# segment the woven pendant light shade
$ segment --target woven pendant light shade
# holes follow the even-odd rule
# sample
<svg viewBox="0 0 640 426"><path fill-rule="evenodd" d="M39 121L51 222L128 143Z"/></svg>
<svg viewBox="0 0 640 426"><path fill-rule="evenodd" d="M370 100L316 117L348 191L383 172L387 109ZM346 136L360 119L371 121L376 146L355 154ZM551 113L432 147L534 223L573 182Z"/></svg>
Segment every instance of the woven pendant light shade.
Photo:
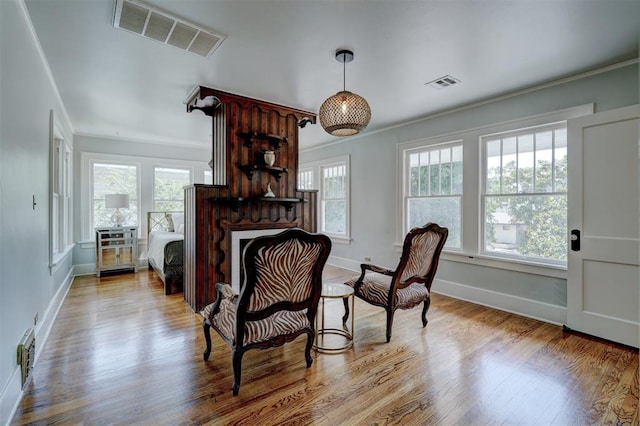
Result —
<svg viewBox="0 0 640 426"><path fill-rule="evenodd" d="M364 98L345 89L345 64L353 60L353 52L348 50L338 50L336 53L336 60L343 63L343 90L325 100L321 106L318 114L321 125L325 131L334 136L349 136L354 135L365 129L369 123L371 118L371 110L369 105Z"/></svg>
<svg viewBox="0 0 640 426"><path fill-rule="evenodd" d="M330 97L324 101L319 110L319 115L321 126L329 133L334 136L350 136L358 133L366 128L371 118L371 110L366 100L362 97L349 91L340 91L335 95Z"/></svg>

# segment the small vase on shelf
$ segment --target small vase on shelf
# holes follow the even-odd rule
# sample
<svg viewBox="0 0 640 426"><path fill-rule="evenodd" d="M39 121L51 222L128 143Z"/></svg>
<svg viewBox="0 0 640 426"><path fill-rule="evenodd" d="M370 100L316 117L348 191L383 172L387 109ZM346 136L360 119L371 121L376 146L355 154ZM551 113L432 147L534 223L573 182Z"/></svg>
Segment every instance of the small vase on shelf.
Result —
<svg viewBox="0 0 640 426"><path fill-rule="evenodd" d="M267 190L266 193L262 196L266 198L271 198L275 197L275 195L272 191L270 185L270 183L269 182L267 186Z"/></svg>
<svg viewBox="0 0 640 426"><path fill-rule="evenodd" d="M266 150L265 152L264 150L264 161L266 165L270 167L274 165L275 161L275 151L270 150Z"/></svg>

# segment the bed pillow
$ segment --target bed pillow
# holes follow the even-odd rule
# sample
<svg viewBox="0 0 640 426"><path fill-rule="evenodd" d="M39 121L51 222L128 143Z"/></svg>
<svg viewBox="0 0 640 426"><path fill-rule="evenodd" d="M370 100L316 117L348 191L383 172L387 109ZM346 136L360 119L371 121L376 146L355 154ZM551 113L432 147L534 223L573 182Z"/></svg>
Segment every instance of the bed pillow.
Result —
<svg viewBox="0 0 640 426"><path fill-rule="evenodd" d="M173 213L172 215L173 229L170 231L181 233L183 233L184 225L184 213Z"/></svg>
<svg viewBox="0 0 640 426"><path fill-rule="evenodd" d="M167 229L165 229L169 232L174 232L175 228L175 226L172 218L172 214L170 213L165 213L165 219L167 223Z"/></svg>

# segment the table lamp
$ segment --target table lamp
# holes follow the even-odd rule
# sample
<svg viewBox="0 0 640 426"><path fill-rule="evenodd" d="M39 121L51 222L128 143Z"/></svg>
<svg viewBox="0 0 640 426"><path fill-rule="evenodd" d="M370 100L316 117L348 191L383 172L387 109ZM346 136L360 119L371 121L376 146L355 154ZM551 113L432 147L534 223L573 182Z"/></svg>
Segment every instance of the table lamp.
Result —
<svg viewBox="0 0 640 426"><path fill-rule="evenodd" d="M129 209L129 194L105 194L105 208L114 208L116 209L114 213L111 218L111 220L114 226L118 227L122 226L125 219L123 214L120 211L121 208Z"/></svg>

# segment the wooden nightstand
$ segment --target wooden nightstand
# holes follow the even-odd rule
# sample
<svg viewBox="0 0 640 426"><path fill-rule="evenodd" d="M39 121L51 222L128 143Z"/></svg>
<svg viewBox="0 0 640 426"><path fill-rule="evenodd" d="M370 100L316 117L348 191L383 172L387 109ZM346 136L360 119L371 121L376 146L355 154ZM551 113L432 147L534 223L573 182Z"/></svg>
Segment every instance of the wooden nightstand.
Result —
<svg viewBox="0 0 640 426"><path fill-rule="evenodd" d="M138 259L138 226L123 226L121 227L104 227L96 228L96 274L99 278L102 271L109 271L131 269L137 273Z"/></svg>

